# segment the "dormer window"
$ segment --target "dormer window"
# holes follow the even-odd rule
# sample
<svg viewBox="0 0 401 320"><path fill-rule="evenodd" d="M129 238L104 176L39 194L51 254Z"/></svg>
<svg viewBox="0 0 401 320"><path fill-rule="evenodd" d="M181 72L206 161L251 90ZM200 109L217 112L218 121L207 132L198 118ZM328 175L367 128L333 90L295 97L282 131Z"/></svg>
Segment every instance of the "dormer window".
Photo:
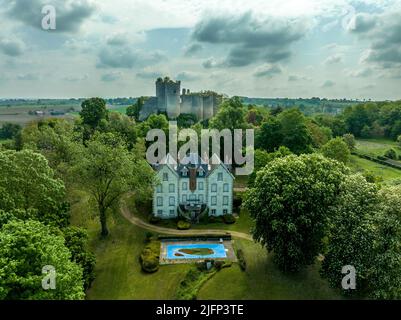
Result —
<svg viewBox="0 0 401 320"><path fill-rule="evenodd" d="M204 176L205 171L204 170L202 167L199 167L198 172L199 172L199 176Z"/></svg>
<svg viewBox="0 0 401 320"><path fill-rule="evenodd" d="M188 170L185 166L181 171L183 176L187 176L188 174Z"/></svg>

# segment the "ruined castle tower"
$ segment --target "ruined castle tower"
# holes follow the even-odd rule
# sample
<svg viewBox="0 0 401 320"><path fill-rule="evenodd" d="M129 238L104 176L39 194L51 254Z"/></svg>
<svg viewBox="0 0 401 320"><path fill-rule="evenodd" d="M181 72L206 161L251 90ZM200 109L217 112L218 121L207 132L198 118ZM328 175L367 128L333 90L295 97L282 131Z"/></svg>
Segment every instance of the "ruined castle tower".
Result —
<svg viewBox="0 0 401 320"><path fill-rule="evenodd" d="M163 79L160 78L156 80L156 92L158 107L159 112L166 112L169 118L175 118L179 116L180 112L180 104L181 82L179 81L173 81L167 77Z"/></svg>

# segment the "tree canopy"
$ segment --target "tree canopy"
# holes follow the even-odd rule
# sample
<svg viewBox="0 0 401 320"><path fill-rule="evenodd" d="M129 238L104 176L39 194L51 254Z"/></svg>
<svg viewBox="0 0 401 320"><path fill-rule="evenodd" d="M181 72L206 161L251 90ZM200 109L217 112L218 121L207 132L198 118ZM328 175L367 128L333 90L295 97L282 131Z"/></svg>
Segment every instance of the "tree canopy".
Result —
<svg viewBox="0 0 401 320"><path fill-rule="evenodd" d="M346 168L338 162L330 160L316 154L297 156L292 155L274 160L257 173L255 185L251 188L246 197L245 206L249 211L251 216L255 221L255 226L253 230L253 238L274 253L274 260L282 271L296 271L307 265L312 264L322 249L322 242L327 226L329 208L334 203L339 191L340 184L343 180Z"/></svg>
<svg viewBox="0 0 401 320"><path fill-rule="evenodd" d="M26 221L14 220L12 219L0 229L0 299L13 300L70 300L83 299L84 295L82 279L82 270L78 265L71 261L71 254L64 244L64 238L52 232L48 227L37 221L30 220ZM41 270L46 266L51 266L55 268L56 276L56 286L55 290L44 290L42 286L42 281L45 276Z"/></svg>

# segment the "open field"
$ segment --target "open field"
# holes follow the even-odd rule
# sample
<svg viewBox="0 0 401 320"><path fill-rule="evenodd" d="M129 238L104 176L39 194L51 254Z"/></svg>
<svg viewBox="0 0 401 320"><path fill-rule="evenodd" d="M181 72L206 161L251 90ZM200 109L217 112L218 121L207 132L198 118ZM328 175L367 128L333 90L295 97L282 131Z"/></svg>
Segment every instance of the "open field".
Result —
<svg viewBox="0 0 401 320"><path fill-rule="evenodd" d="M380 139L358 139L356 145L357 151L361 153L362 153L376 157L379 156L383 156L386 151L392 148L396 151L399 156L401 155L401 149L397 143L397 142L387 139L384 138Z"/></svg>
<svg viewBox="0 0 401 320"><path fill-rule="evenodd" d="M354 155L352 155L350 160L349 167L356 172L370 172L377 176L382 178L385 183L390 183L395 180L401 180L401 170L389 167L389 166L382 165L378 163L364 159Z"/></svg>
<svg viewBox="0 0 401 320"><path fill-rule="evenodd" d="M16 105L8 106L0 105L0 125L3 123L16 123L22 125L32 121L37 121L41 119L53 118L57 118L74 119L78 115L81 108L80 104L74 103L69 104L58 105L36 104ZM128 106L112 105L108 105L108 110L125 114L126 110ZM43 116L33 115L35 114L28 114L37 111L45 112ZM59 115L55 116L50 113L53 111L66 113L63 115Z"/></svg>

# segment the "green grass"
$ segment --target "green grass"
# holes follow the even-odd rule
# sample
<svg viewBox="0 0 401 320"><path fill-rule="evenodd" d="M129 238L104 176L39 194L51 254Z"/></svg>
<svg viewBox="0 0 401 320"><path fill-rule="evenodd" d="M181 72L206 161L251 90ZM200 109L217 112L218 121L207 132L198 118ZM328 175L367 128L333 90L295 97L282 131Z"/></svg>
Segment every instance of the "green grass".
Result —
<svg viewBox="0 0 401 320"><path fill-rule="evenodd" d="M139 261L140 254L145 245L146 231L131 224L118 213L111 214L108 221L110 235L105 239L100 239L99 235L100 229L98 219L89 204L87 195L83 192L70 192L70 200L72 204L72 224L87 228L90 235L91 247L97 258L95 281L87 292L87 299L92 300L150 299L163 300L176 299L182 281L194 266L183 264L160 266L160 270L153 274L147 274L142 271ZM237 264L229 268L224 268L200 286L196 291L200 290L198 298L203 299L334 299L339 297L333 290L329 289L325 281L320 278L318 272L319 265L312 266L305 271L293 276L284 275L276 269L272 263L271 258L261 246L250 241L242 240L235 240L235 247L243 249L247 263L247 272L242 272Z"/></svg>
<svg viewBox="0 0 401 320"><path fill-rule="evenodd" d="M358 139L356 142L356 147L357 151L366 154L370 155L375 157L384 155L386 151L392 148L396 151L398 155L401 155L401 149L397 143L397 142L388 139L382 138L377 138L375 139Z"/></svg>
<svg viewBox="0 0 401 320"><path fill-rule="evenodd" d="M99 239L100 226L97 217L91 211L84 193L75 191L72 196L73 200L71 221L73 225L77 225L88 229L91 241L91 247L96 256L96 279L87 293L87 299L101 300L106 299L118 300L125 299L154 299L161 300L174 298L181 279L183 278L191 266L183 264L171 266L161 266L158 272L151 274L144 273L139 262L140 255L145 245L146 231L131 224L117 213L113 214L108 221L110 234L106 239Z"/></svg>
<svg viewBox="0 0 401 320"><path fill-rule="evenodd" d="M397 179L401 179L401 170L393 168L365 159L359 157L352 154L350 161L349 166L353 171L358 172L372 172L376 176L381 177L385 183L389 183L393 180Z"/></svg>
<svg viewBox="0 0 401 320"><path fill-rule="evenodd" d="M305 299L341 299L341 296L336 291L329 288L327 282L320 277L319 272L320 262L295 275L285 275L276 268L272 261L272 256L268 254L260 245L244 240L235 240L235 246L243 249L248 268L242 272L238 264L233 264L232 267L223 269L219 272L202 287L198 295L198 299L205 300L213 300L217 299L228 300L238 299L261 300L265 300L288 299L292 300Z"/></svg>

